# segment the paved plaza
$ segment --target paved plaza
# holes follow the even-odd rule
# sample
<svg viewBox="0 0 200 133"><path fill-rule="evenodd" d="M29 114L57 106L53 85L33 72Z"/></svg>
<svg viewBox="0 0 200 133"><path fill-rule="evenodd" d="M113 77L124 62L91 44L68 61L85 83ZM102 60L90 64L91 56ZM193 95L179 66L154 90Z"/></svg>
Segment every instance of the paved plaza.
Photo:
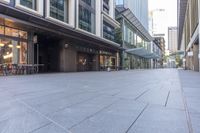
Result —
<svg viewBox="0 0 200 133"><path fill-rule="evenodd" d="M0 77L0 133L200 133L200 73L189 71L170 69L159 69L155 70L138 70L130 71L108 72L96 72L74 73L46 74L36 75Z"/></svg>

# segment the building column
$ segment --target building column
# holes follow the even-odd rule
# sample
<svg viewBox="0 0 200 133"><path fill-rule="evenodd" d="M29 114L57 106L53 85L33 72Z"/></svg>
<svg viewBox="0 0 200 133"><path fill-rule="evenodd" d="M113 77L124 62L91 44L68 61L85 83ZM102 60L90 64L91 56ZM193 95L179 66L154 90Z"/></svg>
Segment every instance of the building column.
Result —
<svg viewBox="0 0 200 133"><path fill-rule="evenodd" d="M200 21L200 0L198 0L198 17L199 15L198 19L199 17L199 23ZM200 69L200 46L199 48L198 56L199 64L199 71ZM199 29L199 40L200 38L200 27ZM199 44L198 43L198 45L199 45Z"/></svg>
<svg viewBox="0 0 200 133"><path fill-rule="evenodd" d="M30 64L34 64L34 45L37 45L33 43L33 40L34 34L35 33L31 32L29 33L28 34L28 41L27 46L28 50L27 48L28 52L27 51L28 56L27 63Z"/></svg>
<svg viewBox="0 0 200 133"><path fill-rule="evenodd" d="M103 24L101 12L102 10L102 1L100 0L96 0L96 16L95 14L96 19L95 17L96 21L95 20L96 24L96 35L100 37L102 36L102 24Z"/></svg>
<svg viewBox="0 0 200 133"><path fill-rule="evenodd" d="M193 59L194 71L199 71L199 57L198 59L199 53L199 45L198 44L194 44L193 47Z"/></svg>

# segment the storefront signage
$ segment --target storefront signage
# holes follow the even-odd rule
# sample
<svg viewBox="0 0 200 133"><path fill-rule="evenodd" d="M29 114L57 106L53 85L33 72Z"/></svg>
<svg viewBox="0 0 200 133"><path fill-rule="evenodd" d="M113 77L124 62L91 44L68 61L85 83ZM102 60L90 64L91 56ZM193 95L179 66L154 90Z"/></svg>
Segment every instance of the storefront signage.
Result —
<svg viewBox="0 0 200 133"><path fill-rule="evenodd" d="M33 40L34 45L35 44L38 43L38 39L37 35L34 35Z"/></svg>
<svg viewBox="0 0 200 133"><path fill-rule="evenodd" d="M64 47L67 49L69 46L69 44L65 44Z"/></svg>
<svg viewBox="0 0 200 133"><path fill-rule="evenodd" d="M188 52L188 56L191 57L193 56L193 52Z"/></svg>

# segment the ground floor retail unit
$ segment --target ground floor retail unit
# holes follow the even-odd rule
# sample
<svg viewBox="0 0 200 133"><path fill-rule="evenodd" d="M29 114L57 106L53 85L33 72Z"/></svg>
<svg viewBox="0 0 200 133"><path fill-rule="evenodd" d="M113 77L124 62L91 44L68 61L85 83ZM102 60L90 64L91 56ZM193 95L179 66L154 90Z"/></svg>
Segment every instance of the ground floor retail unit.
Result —
<svg viewBox="0 0 200 133"><path fill-rule="evenodd" d="M186 69L194 70L195 71L199 71L200 66L199 61L199 57L200 59L199 54L199 45L198 40L196 43L192 44L192 45L189 49L186 55L186 59L185 66L186 64Z"/></svg>
<svg viewBox="0 0 200 133"><path fill-rule="evenodd" d="M52 24L53 23L49 24L49 30L48 27L42 27L38 25L11 17L3 15L0 16L0 64L6 64L10 65L17 64L42 64L38 68L39 72L65 72L88 71L95 71L106 70L107 66L114 70L117 70L119 66L120 56L120 46L116 45L111 45L110 42L98 38L93 35L82 34L81 32L72 32L67 29L61 29L63 28ZM50 27L55 27L54 29L50 29ZM59 33L57 29L61 30ZM45 24L48 25L48 23L44 22Z"/></svg>
<svg viewBox="0 0 200 133"><path fill-rule="evenodd" d="M192 37L189 44L187 45L185 55L185 60L183 61L186 61L182 64L184 64L186 69L197 71L199 72L200 68L200 54L199 50L200 52L199 41L199 27L197 27L195 32Z"/></svg>

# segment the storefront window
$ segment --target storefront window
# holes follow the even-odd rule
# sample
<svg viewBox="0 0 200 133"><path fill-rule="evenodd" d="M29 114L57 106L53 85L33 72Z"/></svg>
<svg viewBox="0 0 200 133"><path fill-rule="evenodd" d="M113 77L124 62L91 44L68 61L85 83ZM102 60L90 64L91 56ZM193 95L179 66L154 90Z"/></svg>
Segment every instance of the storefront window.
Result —
<svg viewBox="0 0 200 133"><path fill-rule="evenodd" d="M0 34L4 35L3 29L5 28L5 37L0 37L0 64L26 64L27 62L27 32L11 28L1 26L0 29Z"/></svg>
<svg viewBox="0 0 200 133"><path fill-rule="evenodd" d="M27 43L25 42L19 42L15 40L9 39L5 39L1 38L0 41L0 64L26 64L27 62Z"/></svg>
<svg viewBox="0 0 200 133"><path fill-rule="evenodd" d="M3 25L4 23L4 22L3 18L0 18L0 25Z"/></svg>
<svg viewBox="0 0 200 133"><path fill-rule="evenodd" d="M19 37L23 39L27 39L27 32L23 31L19 31Z"/></svg>
<svg viewBox="0 0 200 133"><path fill-rule="evenodd" d="M35 10L37 9L37 3L36 5L37 0L20 0L20 4L28 8Z"/></svg>
<svg viewBox="0 0 200 133"><path fill-rule="evenodd" d="M20 50L20 64L26 64L27 62L27 43L25 42L20 42L20 48L19 46Z"/></svg>
<svg viewBox="0 0 200 133"><path fill-rule="evenodd" d="M0 26L0 34L4 34L4 27L2 26Z"/></svg>
<svg viewBox="0 0 200 133"><path fill-rule="evenodd" d="M5 35L14 37L18 37L19 35L19 31L15 29L6 27L5 30Z"/></svg>
<svg viewBox="0 0 200 133"><path fill-rule="evenodd" d="M50 0L50 16L54 18L64 22L68 22L68 9L67 0Z"/></svg>

